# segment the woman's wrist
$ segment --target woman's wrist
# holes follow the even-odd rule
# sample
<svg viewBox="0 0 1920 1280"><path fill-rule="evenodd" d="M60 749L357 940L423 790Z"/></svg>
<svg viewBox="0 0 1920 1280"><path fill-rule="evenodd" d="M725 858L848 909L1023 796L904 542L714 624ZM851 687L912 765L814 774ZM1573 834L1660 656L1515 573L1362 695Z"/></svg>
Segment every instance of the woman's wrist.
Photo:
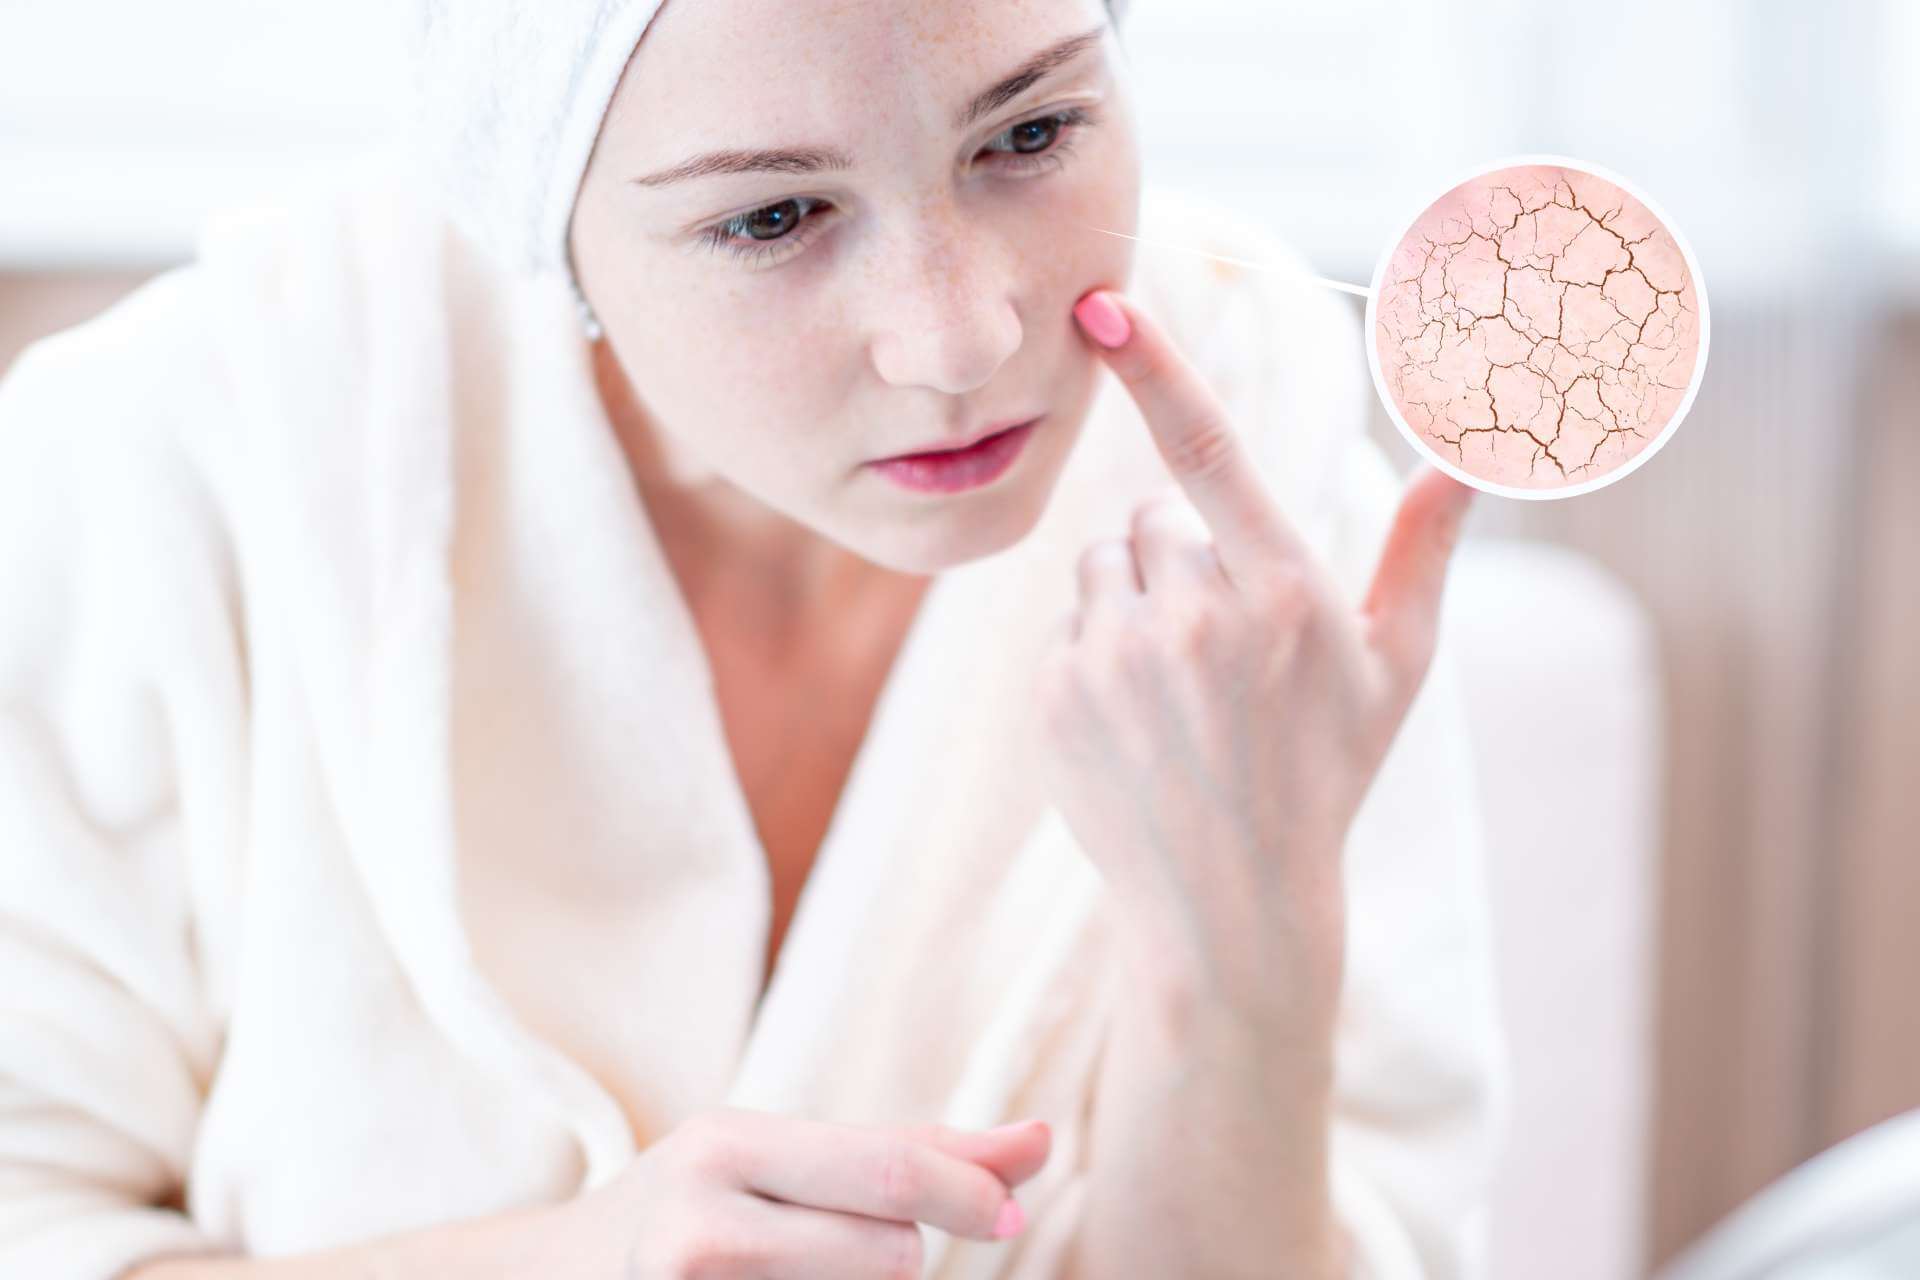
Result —
<svg viewBox="0 0 1920 1280"><path fill-rule="evenodd" d="M1180 1056L1203 1053L1256 1066L1276 1081L1295 1081L1304 1099L1322 1098L1331 1092L1335 1022L1341 981L1340 928L1297 932L1295 937L1324 935L1325 942L1282 949L1269 938L1240 939L1218 926L1208 937L1196 936L1199 926L1185 928L1158 912L1122 909L1118 928L1128 1017L1140 1024L1137 1029L1158 1039L1167 1053Z"/></svg>

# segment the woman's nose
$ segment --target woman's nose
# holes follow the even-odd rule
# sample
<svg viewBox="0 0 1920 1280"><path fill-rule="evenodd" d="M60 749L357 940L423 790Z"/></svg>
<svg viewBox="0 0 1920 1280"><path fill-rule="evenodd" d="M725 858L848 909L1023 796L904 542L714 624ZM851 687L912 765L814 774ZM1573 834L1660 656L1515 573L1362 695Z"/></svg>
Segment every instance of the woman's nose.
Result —
<svg viewBox="0 0 1920 1280"><path fill-rule="evenodd" d="M900 244L894 269L879 273L871 346L876 370L890 385L927 387L955 396L987 384L1022 342L1022 326L1015 304L1014 264L992 237L960 228L957 219L924 225Z"/></svg>

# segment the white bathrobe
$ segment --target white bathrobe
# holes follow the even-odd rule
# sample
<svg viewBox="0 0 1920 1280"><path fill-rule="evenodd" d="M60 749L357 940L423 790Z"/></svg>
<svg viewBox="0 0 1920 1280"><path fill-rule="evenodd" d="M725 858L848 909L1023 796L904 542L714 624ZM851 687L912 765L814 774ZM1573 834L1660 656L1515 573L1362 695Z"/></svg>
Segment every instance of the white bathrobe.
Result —
<svg viewBox="0 0 1920 1280"><path fill-rule="evenodd" d="M1091 1087L1117 966L1098 873L1036 786L1027 683L1044 632L1071 602L1073 557L1170 481L1132 401L1109 374L1043 523L1017 547L939 575L888 679L764 997L756 1002L770 920L769 871L725 743L706 658L597 398L565 288L492 270L378 162L335 192L210 222L194 263L162 274L95 319L33 345L0 383L0 1277L105 1280L137 1261L197 1250L283 1256L569 1196L601 1183L693 1111L727 1104L853 1122L985 1125L1038 1114L1056 1134L1046 1169L1017 1190L1031 1225L1009 1242L970 1241L923 1227L936 1280L1039 1280L1056 1274L1082 1214ZM1434 668L1351 831L1348 981L1337 1055L1336 1191L1364 1275L1439 1278L1474 1274L1503 1071L1465 724L1443 634ZM1143 244L1131 291L1163 320L1223 397L1285 508L1359 600L1401 491L1398 469L1362 434L1369 384L1351 311L1314 285ZM1286 252L1258 229L1149 186L1141 234L1250 259Z"/></svg>

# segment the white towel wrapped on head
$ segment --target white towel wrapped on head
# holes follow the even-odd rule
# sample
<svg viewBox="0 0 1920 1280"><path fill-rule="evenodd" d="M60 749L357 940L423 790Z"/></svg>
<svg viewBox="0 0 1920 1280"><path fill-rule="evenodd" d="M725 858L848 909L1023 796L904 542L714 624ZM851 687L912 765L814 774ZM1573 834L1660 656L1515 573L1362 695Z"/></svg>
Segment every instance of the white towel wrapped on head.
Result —
<svg viewBox="0 0 1920 1280"><path fill-rule="evenodd" d="M572 281L566 241L575 197L619 78L662 1L655 0L420 0L411 30L410 141L452 219L485 250L516 271L556 272Z"/></svg>

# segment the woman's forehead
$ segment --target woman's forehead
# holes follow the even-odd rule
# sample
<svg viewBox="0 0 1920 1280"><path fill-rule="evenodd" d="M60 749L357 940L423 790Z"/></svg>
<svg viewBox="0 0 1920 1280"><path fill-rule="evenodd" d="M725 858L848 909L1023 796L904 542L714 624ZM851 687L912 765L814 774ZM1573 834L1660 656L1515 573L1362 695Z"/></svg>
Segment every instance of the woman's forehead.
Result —
<svg viewBox="0 0 1920 1280"><path fill-rule="evenodd" d="M795 156L787 172L846 166L852 159L833 140L869 124L876 109L917 126L961 131L1036 84L1099 63L1109 26L1099 0L934 0L904 5L896 0L848 0L809 11L805 22L792 21L792 6L775 0L702 0L697 4L665 5L636 50L609 108L606 131L626 134L636 149L628 158L655 174L675 170L704 148L726 149L778 142L783 150L819 154L811 161Z"/></svg>
<svg viewBox="0 0 1920 1280"><path fill-rule="evenodd" d="M664 4L634 51L619 93L658 107L672 97L699 99L704 105L720 97L745 106L764 104L797 111L851 96L874 82L901 80L923 85L971 83L1006 72L1054 40L1108 28L1105 7L1097 0L848 0L807 9L804 21L795 21L793 6L780 0L701 0L696 4Z"/></svg>

